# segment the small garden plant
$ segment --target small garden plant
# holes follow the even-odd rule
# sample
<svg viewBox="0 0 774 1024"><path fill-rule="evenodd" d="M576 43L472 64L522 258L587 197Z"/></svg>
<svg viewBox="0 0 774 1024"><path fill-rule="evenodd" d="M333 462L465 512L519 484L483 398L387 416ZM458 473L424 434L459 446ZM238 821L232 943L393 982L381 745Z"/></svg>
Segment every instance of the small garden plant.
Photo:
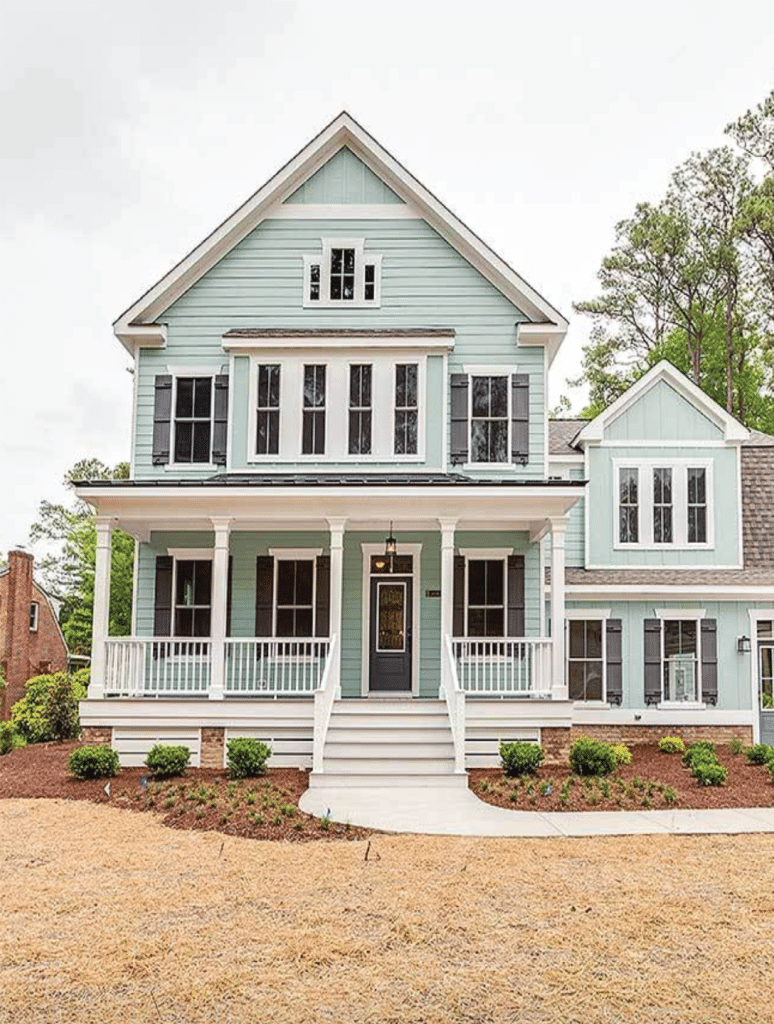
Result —
<svg viewBox="0 0 774 1024"><path fill-rule="evenodd" d="M0 755L5 755L17 748L25 745L25 739L18 731L12 722L6 721L0 723Z"/></svg>
<svg viewBox="0 0 774 1024"><path fill-rule="evenodd" d="M750 747L744 752L748 763L755 765L763 765L769 763L774 756L774 748L764 743L758 743Z"/></svg>
<svg viewBox="0 0 774 1024"><path fill-rule="evenodd" d="M231 738L227 745L227 768L231 779L239 779L259 776L264 774L267 762L271 754L271 748L264 743L252 738Z"/></svg>
<svg viewBox="0 0 774 1024"><path fill-rule="evenodd" d="M684 753L685 749L685 743L680 737L674 736L665 736L659 741L658 746L660 751L667 754Z"/></svg>
<svg viewBox="0 0 774 1024"><path fill-rule="evenodd" d="M622 743L612 745L612 749L616 765L620 766L630 764L632 761L632 755L630 749L623 743Z"/></svg>
<svg viewBox="0 0 774 1024"><path fill-rule="evenodd" d="M68 767L73 776L80 780L84 780L115 777L119 770L119 758L117 752L108 745L86 746L75 749L68 758Z"/></svg>
<svg viewBox="0 0 774 1024"><path fill-rule="evenodd" d="M737 755L741 754L744 750L744 743L737 737L733 737L729 742L729 747L733 755Z"/></svg>
<svg viewBox="0 0 774 1024"><path fill-rule="evenodd" d="M145 760L145 764L156 778L169 778L183 775L188 767L191 755L190 749L185 746L180 746L156 744L148 753Z"/></svg>
<svg viewBox="0 0 774 1024"><path fill-rule="evenodd" d="M516 777L535 772L544 761L544 752L539 744L529 742L515 741L508 743L504 742L500 744L499 753L505 774L510 777Z"/></svg>
<svg viewBox="0 0 774 1024"><path fill-rule="evenodd" d="M684 767L692 768L693 762L697 759L709 757L716 760L715 748L715 744L709 741L696 741L687 747L681 759Z"/></svg>
<svg viewBox="0 0 774 1024"><path fill-rule="evenodd" d="M602 776L611 774L616 769L616 758L612 746L587 736L580 736L571 746L569 757L570 766L575 774L582 776Z"/></svg>

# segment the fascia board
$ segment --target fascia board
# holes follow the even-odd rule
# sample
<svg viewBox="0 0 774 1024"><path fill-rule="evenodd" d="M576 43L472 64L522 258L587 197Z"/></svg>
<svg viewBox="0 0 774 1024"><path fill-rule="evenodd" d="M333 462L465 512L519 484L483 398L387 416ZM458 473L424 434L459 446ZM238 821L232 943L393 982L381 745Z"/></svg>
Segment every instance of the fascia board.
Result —
<svg viewBox="0 0 774 1024"><path fill-rule="evenodd" d="M365 335L341 337L323 335L312 337L294 337L290 335L253 338L223 338L222 347L227 351L232 351L242 354L271 351L287 353L297 350L318 349L323 347L327 350L340 350L354 349L361 351L365 349L388 350L443 353L454 350L455 338L446 338L413 336L406 338L395 336L374 337Z"/></svg>

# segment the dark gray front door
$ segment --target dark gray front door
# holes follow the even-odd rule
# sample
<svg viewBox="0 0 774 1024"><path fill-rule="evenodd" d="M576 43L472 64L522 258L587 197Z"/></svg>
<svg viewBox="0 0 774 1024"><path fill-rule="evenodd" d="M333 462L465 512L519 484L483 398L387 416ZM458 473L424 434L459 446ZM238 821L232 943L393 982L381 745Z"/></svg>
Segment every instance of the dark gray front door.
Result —
<svg viewBox="0 0 774 1024"><path fill-rule="evenodd" d="M774 642L770 640L758 643L759 708L760 720L760 742L774 745Z"/></svg>
<svg viewBox="0 0 774 1024"><path fill-rule="evenodd" d="M371 577L370 588L370 645L369 690L376 692L410 692L412 688L412 577Z"/></svg>

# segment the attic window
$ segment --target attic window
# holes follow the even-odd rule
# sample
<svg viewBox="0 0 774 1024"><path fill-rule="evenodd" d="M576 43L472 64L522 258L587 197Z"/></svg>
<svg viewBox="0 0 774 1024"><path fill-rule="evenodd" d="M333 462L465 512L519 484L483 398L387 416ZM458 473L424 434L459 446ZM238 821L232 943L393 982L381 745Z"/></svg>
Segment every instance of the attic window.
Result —
<svg viewBox="0 0 774 1024"><path fill-rule="evenodd" d="M381 255L365 254L365 239L332 238L321 240L321 254L304 256L304 278L303 291L305 307L322 307L357 308L380 305L380 283Z"/></svg>
<svg viewBox="0 0 774 1024"><path fill-rule="evenodd" d="M29 630L37 633L39 620L39 603L34 601L30 603L29 616Z"/></svg>

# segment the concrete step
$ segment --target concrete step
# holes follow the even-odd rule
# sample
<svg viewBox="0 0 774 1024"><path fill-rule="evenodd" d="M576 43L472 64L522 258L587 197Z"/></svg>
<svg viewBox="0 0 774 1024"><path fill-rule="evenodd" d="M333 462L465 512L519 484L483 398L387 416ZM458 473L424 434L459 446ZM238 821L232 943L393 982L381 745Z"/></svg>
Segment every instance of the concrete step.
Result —
<svg viewBox="0 0 774 1024"><path fill-rule="evenodd" d="M324 748L324 757L326 761L331 759L386 760L405 762L428 759L454 760L454 747L450 737L434 742L373 743L369 741L360 741L355 737L349 737L345 740L333 739L329 736Z"/></svg>
<svg viewBox="0 0 774 1024"><path fill-rule="evenodd" d="M309 777L309 789L339 789L368 787L390 789L413 788L458 788L467 789L468 778L466 773L416 773L396 772L392 774L360 772L355 774L327 771L320 773L312 772Z"/></svg>
<svg viewBox="0 0 774 1024"><path fill-rule="evenodd" d="M398 747L407 743L414 744L430 744L442 742L447 743L452 742L451 731L448 722L443 724L413 728L397 723L387 726L381 723L377 726L360 728L353 728L348 725L343 725L332 720L327 735L326 742L352 742L393 744Z"/></svg>
<svg viewBox="0 0 774 1024"><path fill-rule="evenodd" d="M323 771L346 774L358 774L363 773L376 775L429 774L443 775L454 771L454 758L438 757L410 758L394 757L330 757L326 755L323 760Z"/></svg>

